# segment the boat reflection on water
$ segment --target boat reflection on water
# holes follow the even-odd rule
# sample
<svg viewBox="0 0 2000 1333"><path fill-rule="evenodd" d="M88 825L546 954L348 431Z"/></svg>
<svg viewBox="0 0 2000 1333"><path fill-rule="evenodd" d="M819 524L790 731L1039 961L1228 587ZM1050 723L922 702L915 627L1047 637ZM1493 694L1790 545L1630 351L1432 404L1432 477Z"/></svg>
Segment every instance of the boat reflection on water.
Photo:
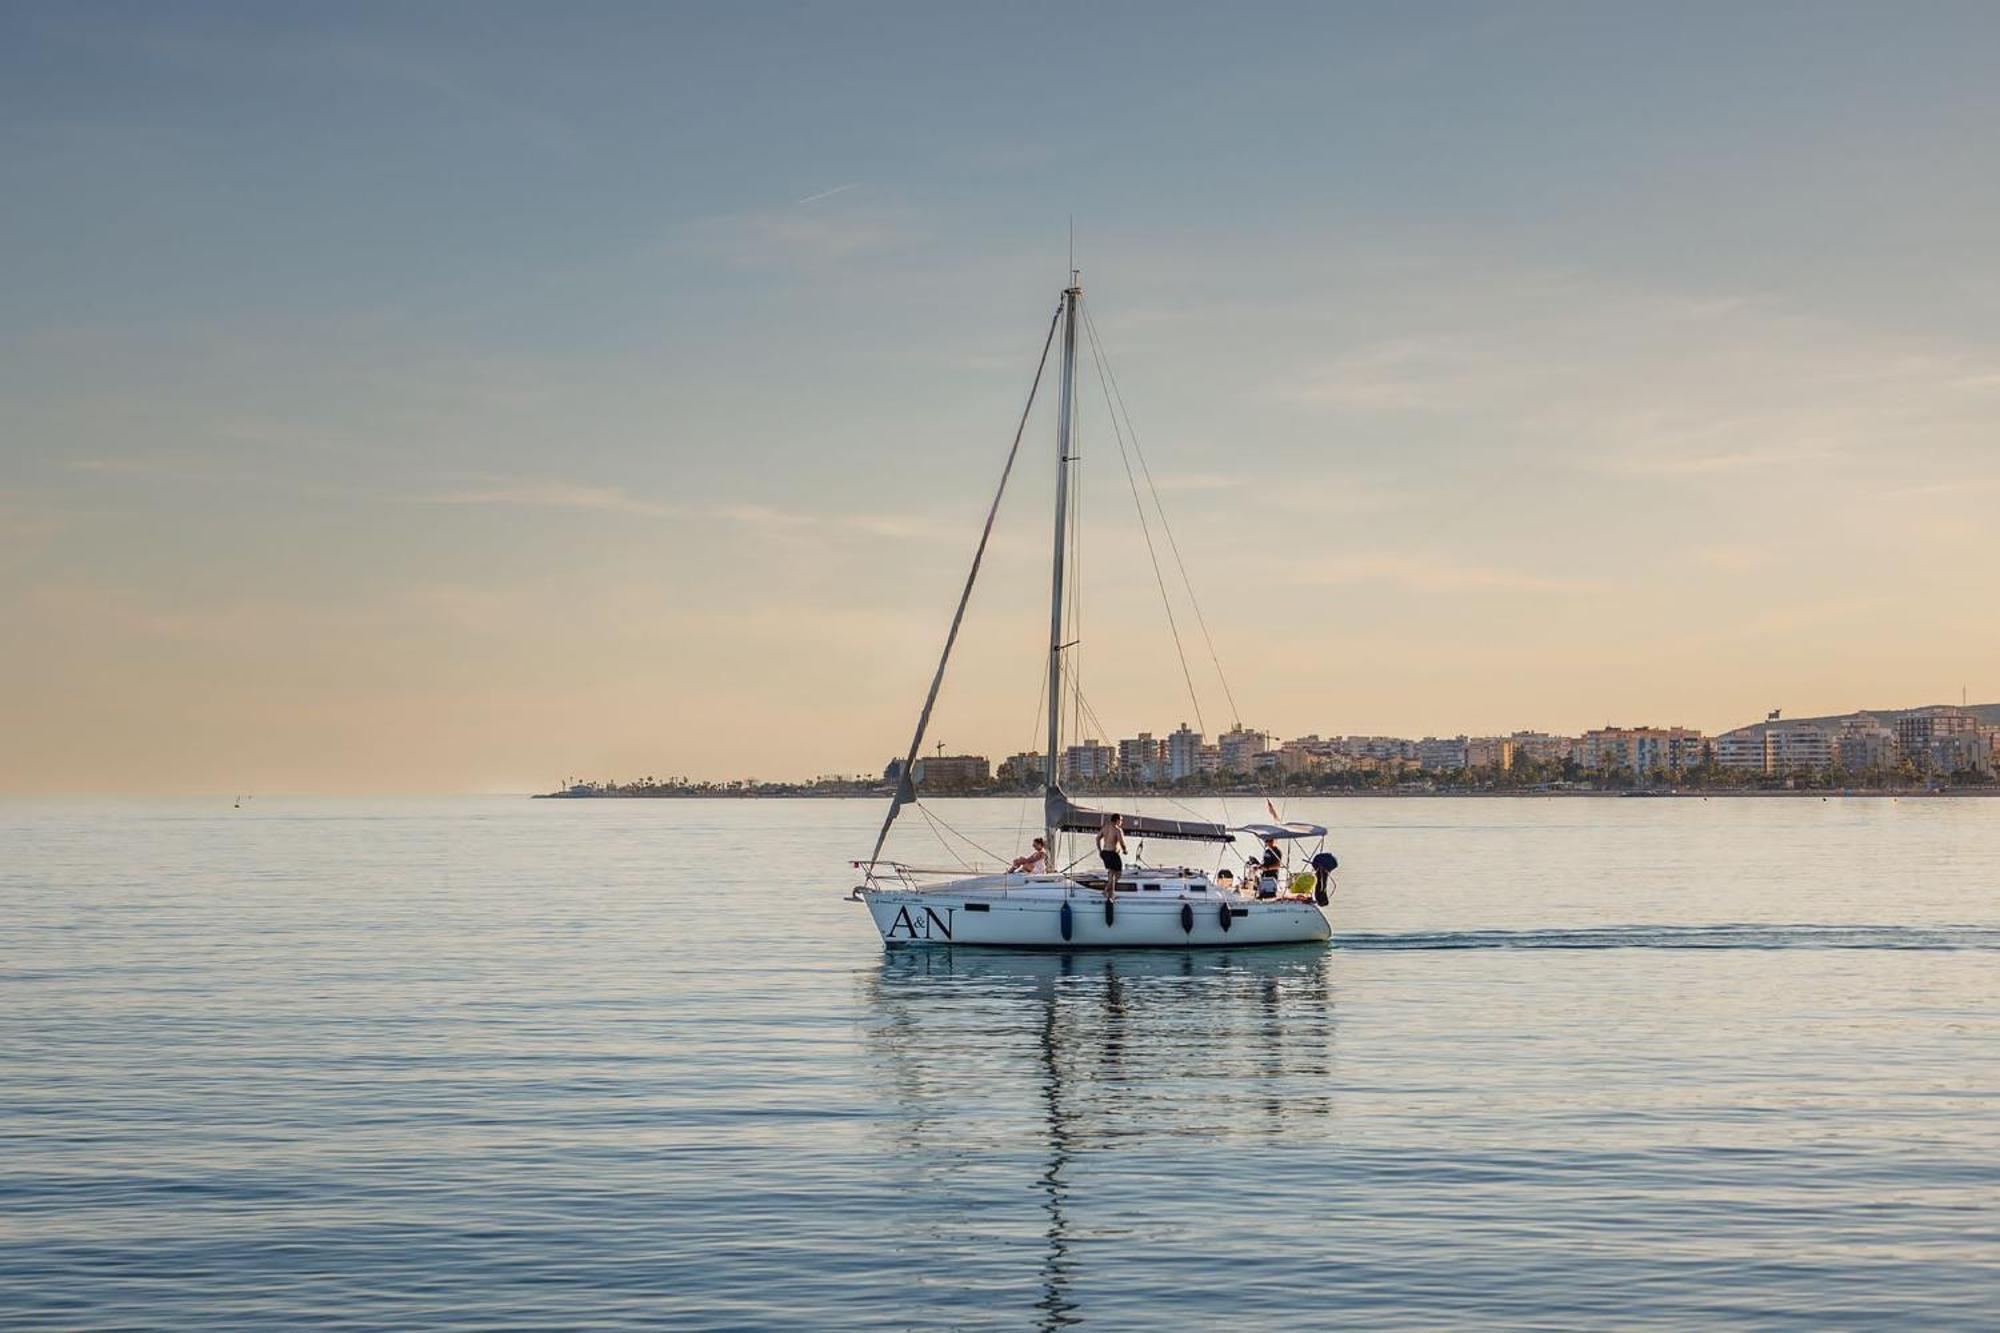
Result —
<svg viewBox="0 0 2000 1333"><path fill-rule="evenodd" d="M1080 1318L1072 1296L1074 1176L1103 1151L1190 1153L1326 1133L1332 1111L1335 1011L1329 952L1320 944L1235 950L1052 953L954 949L889 951L863 978L871 1020L868 1044L896 1160L913 1167L912 1204L934 1244L992 1248L989 1197L1005 1198L1031 1179L1041 1209L1038 1311L1043 1328L1059 1328Z"/></svg>

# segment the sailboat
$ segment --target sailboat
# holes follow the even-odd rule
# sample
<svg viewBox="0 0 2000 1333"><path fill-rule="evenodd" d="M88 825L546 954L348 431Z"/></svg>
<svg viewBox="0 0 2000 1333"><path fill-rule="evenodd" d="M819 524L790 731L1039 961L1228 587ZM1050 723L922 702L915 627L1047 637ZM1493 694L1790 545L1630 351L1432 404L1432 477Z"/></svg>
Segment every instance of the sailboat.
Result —
<svg viewBox="0 0 2000 1333"><path fill-rule="evenodd" d="M848 897L865 906L887 946L995 946L1025 948L1231 947L1325 941L1331 935L1323 883L1316 895L1280 892L1279 879L1248 872L1240 885L1229 871L1182 864L1127 864L1115 872L1094 867L1096 840L1116 814L1126 838L1143 848L1154 840L1228 846L1240 835L1265 841L1266 846L1326 836L1321 825L1279 821L1237 825L1088 809L1075 803L1062 788L1060 768L1065 672L1066 555L1073 530L1069 501L1077 404L1075 373L1082 286L1074 269L1049 326L1037 370L889 806L870 857L852 863L864 876ZM901 809L918 802L915 766L1045 371L1058 335L1061 345L1050 628L1047 650L1047 748L1044 754L1043 828L1046 857L1029 869L965 873L930 871L882 858L885 843ZM1064 835L1090 838L1074 861L1064 861Z"/></svg>

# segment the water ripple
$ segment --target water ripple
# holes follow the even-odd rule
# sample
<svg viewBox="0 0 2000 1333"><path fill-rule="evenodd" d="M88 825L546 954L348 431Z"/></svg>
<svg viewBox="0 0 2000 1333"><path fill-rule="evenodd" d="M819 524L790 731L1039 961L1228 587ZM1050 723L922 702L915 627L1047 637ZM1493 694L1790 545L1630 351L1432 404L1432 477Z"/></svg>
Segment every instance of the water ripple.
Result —
<svg viewBox="0 0 2000 1333"><path fill-rule="evenodd" d="M1976 926L1941 926L1917 927L1854 925L1719 924L1682 926L1637 925L1565 929L1424 931L1414 932L1337 932L1333 947L1350 950L1562 949L1875 949L1898 950L2000 950L2000 929Z"/></svg>
<svg viewBox="0 0 2000 1333"><path fill-rule="evenodd" d="M31 1328L1096 1328L2000 1326L2000 1023L1994 996L2000 803L1345 801L1287 812L1334 825L1344 870L1333 947L1130 953L884 952L838 873L880 819L872 802L292 802L262 797L241 812L182 803L0 809L0 1326ZM953 810L952 822L992 846L1012 837L1015 811L989 801Z"/></svg>

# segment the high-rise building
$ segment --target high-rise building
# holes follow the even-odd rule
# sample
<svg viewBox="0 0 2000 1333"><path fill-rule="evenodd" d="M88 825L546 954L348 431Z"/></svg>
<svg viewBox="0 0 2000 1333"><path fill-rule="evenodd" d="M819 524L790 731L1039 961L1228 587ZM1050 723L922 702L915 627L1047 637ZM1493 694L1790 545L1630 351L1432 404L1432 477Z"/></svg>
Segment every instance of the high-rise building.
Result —
<svg viewBox="0 0 2000 1333"><path fill-rule="evenodd" d="M1451 738L1426 737L1416 743L1416 757L1420 769L1435 772L1453 772L1467 767L1468 739L1462 735Z"/></svg>
<svg viewBox="0 0 2000 1333"><path fill-rule="evenodd" d="M1826 727L1805 722L1778 722L1764 725L1765 773L1778 775L1817 772L1832 765L1835 755L1835 733Z"/></svg>
<svg viewBox="0 0 2000 1333"><path fill-rule="evenodd" d="M1560 764L1567 758L1574 743L1573 738L1565 737L1530 731L1517 731L1507 738L1511 743L1515 755L1539 762Z"/></svg>
<svg viewBox="0 0 2000 1333"><path fill-rule="evenodd" d="M1989 733L1975 726L1972 730L1953 729L1933 736L1926 752L1929 771L1939 774L1952 774L1967 771L1989 773L1993 771L1993 742Z"/></svg>
<svg viewBox="0 0 2000 1333"><path fill-rule="evenodd" d="M1254 755L1273 748L1269 734L1239 726L1217 738L1222 771L1247 774L1254 771Z"/></svg>
<svg viewBox="0 0 2000 1333"><path fill-rule="evenodd" d="M1094 739L1088 739L1080 743L1066 747L1063 757L1062 773L1064 782L1089 782L1102 780L1112 776L1118 752L1112 747L1101 743Z"/></svg>
<svg viewBox="0 0 2000 1333"><path fill-rule="evenodd" d="M1376 736L1348 736L1341 738L1339 743L1343 752L1356 757L1380 760L1415 759L1415 742L1403 738Z"/></svg>
<svg viewBox="0 0 2000 1333"><path fill-rule="evenodd" d="M1624 771L1642 777L1656 772L1678 777L1702 764L1709 743L1698 730L1680 727L1607 727L1583 733L1572 752L1578 763L1587 770L1610 772Z"/></svg>
<svg viewBox="0 0 2000 1333"><path fill-rule="evenodd" d="M1766 771L1766 761L1763 724L1756 724L1727 732L1714 739L1713 748L1716 761L1719 766L1728 769L1762 773Z"/></svg>
<svg viewBox="0 0 2000 1333"><path fill-rule="evenodd" d="M1118 741L1117 766L1120 774L1127 780L1144 783L1158 782L1166 773L1166 743L1154 738L1150 732L1142 732L1135 737Z"/></svg>
<svg viewBox="0 0 2000 1333"><path fill-rule="evenodd" d="M1510 737L1481 737L1468 740L1466 747L1466 768L1506 771L1513 766L1515 743Z"/></svg>
<svg viewBox="0 0 2000 1333"><path fill-rule="evenodd" d="M1896 737L1903 753L1922 766L1931 760L1934 743L1940 737L1959 735L1977 735L1979 728L1977 717L1967 710L1947 705L1935 705L1910 710L1900 715L1895 722Z"/></svg>
<svg viewBox="0 0 2000 1333"><path fill-rule="evenodd" d="M1020 752L1010 756L1002 762L996 775L999 781L1010 786L1025 786L1042 784L1046 779L1046 764L1040 752Z"/></svg>
<svg viewBox="0 0 2000 1333"><path fill-rule="evenodd" d="M1901 750L1894 729L1866 714L1844 719L1833 739L1835 757L1842 767L1852 773L1894 769L1901 760Z"/></svg>
<svg viewBox="0 0 2000 1333"><path fill-rule="evenodd" d="M1342 751L1337 741L1323 740L1315 734L1286 741L1278 748L1276 764L1279 770L1287 774L1308 771L1344 769L1349 766L1348 756Z"/></svg>
<svg viewBox="0 0 2000 1333"><path fill-rule="evenodd" d="M1184 721L1165 741L1168 779L1178 781L1201 773L1200 759L1204 744L1202 733L1191 730Z"/></svg>

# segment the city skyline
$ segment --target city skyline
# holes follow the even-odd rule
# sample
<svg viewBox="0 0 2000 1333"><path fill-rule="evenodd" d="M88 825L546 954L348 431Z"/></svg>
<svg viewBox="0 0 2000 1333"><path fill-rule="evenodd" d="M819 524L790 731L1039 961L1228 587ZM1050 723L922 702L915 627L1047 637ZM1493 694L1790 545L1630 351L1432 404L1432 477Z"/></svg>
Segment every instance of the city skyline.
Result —
<svg viewBox="0 0 2000 1333"><path fill-rule="evenodd" d="M1772 709L1830 715L1870 700L2000 699L1992 511L2000 493L2000 300L1987 251L2000 196L1991 8L1529 6L1423 14L1355 6L1274 10L1266 23L1194 6L1157 8L1139 33L1114 12L1045 7L981 14L884 5L786 11L605 5L586 22L536 7L22 5L0 12L10 291L0 318L0 792L534 791L559 772L831 773L907 738L1074 239L1084 285L1245 718L1286 731L1465 735L1654 718L1712 731ZM1085 410L1082 684L1113 733L1193 722L1105 423ZM1036 418L934 727L1002 754L1032 747L1046 594L1048 429ZM1227 719L1205 646L1190 657L1211 734Z"/></svg>
<svg viewBox="0 0 2000 1333"><path fill-rule="evenodd" d="M1837 769L1850 774L1894 775L1908 759L1910 777L1943 777L1967 769L1984 782L2000 767L2000 703L1857 709L1838 714L1784 717L1783 709L1715 733L1672 724L1608 723L1570 735L1519 727L1505 732L1432 736L1310 732L1289 736L1238 725L1211 737L1182 724L1170 732L1115 737L1086 736L1064 744L1060 767L1064 785L1102 784L1171 787L1189 780L1235 782L1274 776L1281 781L1315 773L1363 771L1410 775L1458 772L1572 765L1580 773L1612 771L1679 777L1706 767L1779 776ZM1048 769L1039 750L1016 751L996 759L994 751L956 750L941 739L914 760L918 787L939 790L1039 788ZM723 784L799 788L830 784L844 787L894 784L902 769L903 756L892 756L877 777L863 770L784 776L733 775ZM637 778L565 779L564 787L717 785L717 780L678 773L668 767Z"/></svg>

